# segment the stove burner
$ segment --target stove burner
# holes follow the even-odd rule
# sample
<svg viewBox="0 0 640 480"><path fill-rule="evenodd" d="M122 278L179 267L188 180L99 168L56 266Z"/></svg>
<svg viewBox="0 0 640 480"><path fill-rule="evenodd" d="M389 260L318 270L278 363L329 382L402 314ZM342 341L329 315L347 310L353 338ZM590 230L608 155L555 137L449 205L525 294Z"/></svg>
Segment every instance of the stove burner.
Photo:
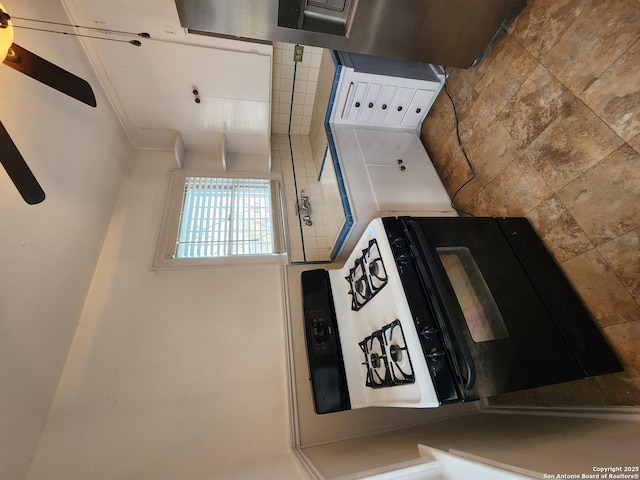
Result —
<svg viewBox="0 0 640 480"><path fill-rule="evenodd" d="M395 362L399 362L402 358L402 352L401 348L394 344L392 344L389 349L390 351L391 359Z"/></svg>
<svg viewBox="0 0 640 480"><path fill-rule="evenodd" d="M377 331L363 340L359 344L365 356L365 361L363 364L367 369L367 375L366 384L374 388L382 387L390 384L391 380L391 372L389 368L389 362L385 350L384 339L381 331Z"/></svg>
<svg viewBox="0 0 640 480"><path fill-rule="evenodd" d="M371 365L375 368L379 368L380 366L380 355L379 355L375 353L371 353L370 355L370 359Z"/></svg>
<svg viewBox="0 0 640 480"><path fill-rule="evenodd" d="M362 364L366 367L366 386L373 388L391 387L415 382L415 377L402 330L401 322L397 319L391 323L374 332L363 340L359 345L364 354L365 360Z"/></svg>
<svg viewBox="0 0 640 480"><path fill-rule="evenodd" d="M371 275L376 276L378 275L379 269L378 263L379 259L375 259L374 262L369 265L369 271Z"/></svg>
<svg viewBox="0 0 640 480"><path fill-rule="evenodd" d="M360 258L355 261L354 267L349 270L349 275L345 278L349 282L350 288L348 293L352 296L351 309L356 311L363 307L373 295L372 290L367 273L365 268L363 259Z"/></svg>
<svg viewBox="0 0 640 480"><path fill-rule="evenodd" d="M388 277L376 239L371 239L368 244L367 248L363 249L363 255L356 259L353 267L349 271L349 275L345 278L349 283L350 289L348 294L352 295L352 310L357 311L363 307L367 302L371 300L376 293L386 285L388 281Z"/></svg>

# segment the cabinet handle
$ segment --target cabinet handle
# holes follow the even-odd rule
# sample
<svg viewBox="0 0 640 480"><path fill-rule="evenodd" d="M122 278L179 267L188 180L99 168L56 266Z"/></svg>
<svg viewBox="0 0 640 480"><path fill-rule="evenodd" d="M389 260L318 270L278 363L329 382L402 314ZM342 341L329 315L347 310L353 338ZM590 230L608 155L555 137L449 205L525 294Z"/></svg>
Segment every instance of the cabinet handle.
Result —
<svg viewBox="0 0 640 480"><path fill-rule="evenodd" d="M360 102L356 102L355 105L356 108L359 108L360 106Z"/></svg>
<svg viewBox="0 0 640 480"><path fill-rule="evenodd" d="M387 104L383 104L381 108L384 110L388 109L387 108Z"/></svg>
<svg viewBox="0 0 640 480"><path fill-rule="evenodd" d="M401 171L405 171L406 170L406 166L402 165L401 164L400 169Z"/></svg>
<svg viewBox="0 0 640 480"><path fill-rule="evenodd" d="M421 108L417 108L416 110L416 114L417 112L418 114L421 112Z"/></svg>
<svg viewBox="0 0 640 480"><path fill-rule="evenodd" d="M352 82L351 81L348 87L347 93L343 107L341 115L341 118L344 118L344 116L347 105L348 102L351 89L353 87L354 83Z"/></svg>
<svg viewBox="0 0 640 480"><path fill-rule="evenodd" d="M373 103L369 103L368 106L369 108L373 108L374 104Z"/></svg>
<svg viewBox="0 0 640 480"><path fill-rule="evenodd" d="M403 160L402 159L398 159L397 162L399 165L403 163Z"/></svg>
<svg viewBox="0 0 640 480"><path fill-rule="evenodd" d="M402 111L403 109L403 107L402 106L398 106L397 109L398 111Z"/></svg>

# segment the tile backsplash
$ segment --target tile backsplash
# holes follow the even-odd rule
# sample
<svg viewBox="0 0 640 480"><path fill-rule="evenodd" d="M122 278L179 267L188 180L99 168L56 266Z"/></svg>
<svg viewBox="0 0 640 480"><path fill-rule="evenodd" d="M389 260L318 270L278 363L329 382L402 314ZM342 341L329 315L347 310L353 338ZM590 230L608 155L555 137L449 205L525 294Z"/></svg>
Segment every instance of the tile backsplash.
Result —
<svg viewBox="0 0 640 480"><path fill-rule="evenodd" d="M293 59L295 45L278 42L274 42L273 47L272 105L271 120L271 134L285 134L308 135L310 126L323 48L304 46L303 61L295 63Z"/></svg>
<svg viewBox="0 0 640 480"><path fill-rule="evenodd" d="M313 158L309 137L305 135L272 135L272 167L274 171L281 171L283 176L287 230L289 243L290 261L297 262L328 261L331 253L331 240L322 188L317 180L318 174ZM300 199L302 190L309 200L312 225L306 225L297 213L297 204Z"/></svg>
<svg viewBox="0 0 640 480"><path fill-rule="evenodd" d="M319 167L322 161L323 149L318 147L313 152L309 137L314 107L319 110L326 110L326 105L317 105L316 93L321 64L325 50L317 47L304 46L303 61L295 63L293 59L295 45L274 41L272 95L272 124L271 128L272 160L272 170L281 171L283 175L288 242L291 262L306 262L329 261L333 237L330 233L322 187L318 181ZM301 201L302 191L309 201L311 225L307 225L298 214L297 205Z"/></svg>

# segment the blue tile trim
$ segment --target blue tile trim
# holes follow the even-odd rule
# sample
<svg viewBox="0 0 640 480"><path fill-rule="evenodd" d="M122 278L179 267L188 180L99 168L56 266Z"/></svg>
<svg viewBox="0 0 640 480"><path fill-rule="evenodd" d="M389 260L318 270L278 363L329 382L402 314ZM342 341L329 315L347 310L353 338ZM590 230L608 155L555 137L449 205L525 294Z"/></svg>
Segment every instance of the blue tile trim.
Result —
<svg viewBox="0 0 640 480"><path fill-rule="evenodd" d="M294 265L325 265L331 263L330 261L296 261L289 264Z"/></svg>
<svg viewBox="0 0 640 480"><path fill-rule="evenodd" d="M294 155L291 138L291 130L293 109L295 89L295 85L297 74L297 62L294 62L294 70L292 82L292 90L290 106L289 119L288 131L287 135L289 143L289 147L291 158L296 199L298 202L298 192L297 179L295 167ZM300 215L298 215L298 220L304 261L306 261L306 251L304 239L304 234L302 224L302 219Z"/></svg>
<svg viewBox="0 0 640 480"><path fill-rule="evenodd" d="M319 171L317 179L318 182L320 182L324 168L327 156L328 150L329 150L328 145L325 149L323 156L323 158Z"/></svg>
<svg viewBox="0 0 640 480"><path fill-rule="evenodd" d="M334 261L343 245L349 232L354 224L354 221L349 203L341 167L339 162L334 140L330 125L330 120L336 98L338 86L342 69L342 65L336 51L332 50L332 57L336 68L331 91L326 115L325 116L325 126L328 142L328 147L331 153L333 165L335 170L339 192L345 216L345 221L330 255L331 261Z"/></svg>

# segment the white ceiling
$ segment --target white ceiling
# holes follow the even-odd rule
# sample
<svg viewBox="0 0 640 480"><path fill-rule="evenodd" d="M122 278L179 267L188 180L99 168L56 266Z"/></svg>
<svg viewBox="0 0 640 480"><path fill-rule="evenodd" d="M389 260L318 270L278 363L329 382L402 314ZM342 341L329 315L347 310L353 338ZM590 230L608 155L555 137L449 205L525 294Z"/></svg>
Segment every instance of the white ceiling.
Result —
<svg viewBox="0 0 640 480"><path fill-rule="evenodd" d="M149 32L151 40L139 39L144 45L136 47L126 43L84 39L82 43L118 116L136 148L172 150L178 131L187 150L219 151L224 134L228 151L247 153L269 153L272 46L189 34L181 27L173 0L61 0L73 24L132 32ZM101 34L107 38L127 40L137 38L112 34ZM194 88L199 92L200 103L195 103ZM82 33L97 34L86 30L78 30ZM21 16L16 10L12 15Z"/></svg>

